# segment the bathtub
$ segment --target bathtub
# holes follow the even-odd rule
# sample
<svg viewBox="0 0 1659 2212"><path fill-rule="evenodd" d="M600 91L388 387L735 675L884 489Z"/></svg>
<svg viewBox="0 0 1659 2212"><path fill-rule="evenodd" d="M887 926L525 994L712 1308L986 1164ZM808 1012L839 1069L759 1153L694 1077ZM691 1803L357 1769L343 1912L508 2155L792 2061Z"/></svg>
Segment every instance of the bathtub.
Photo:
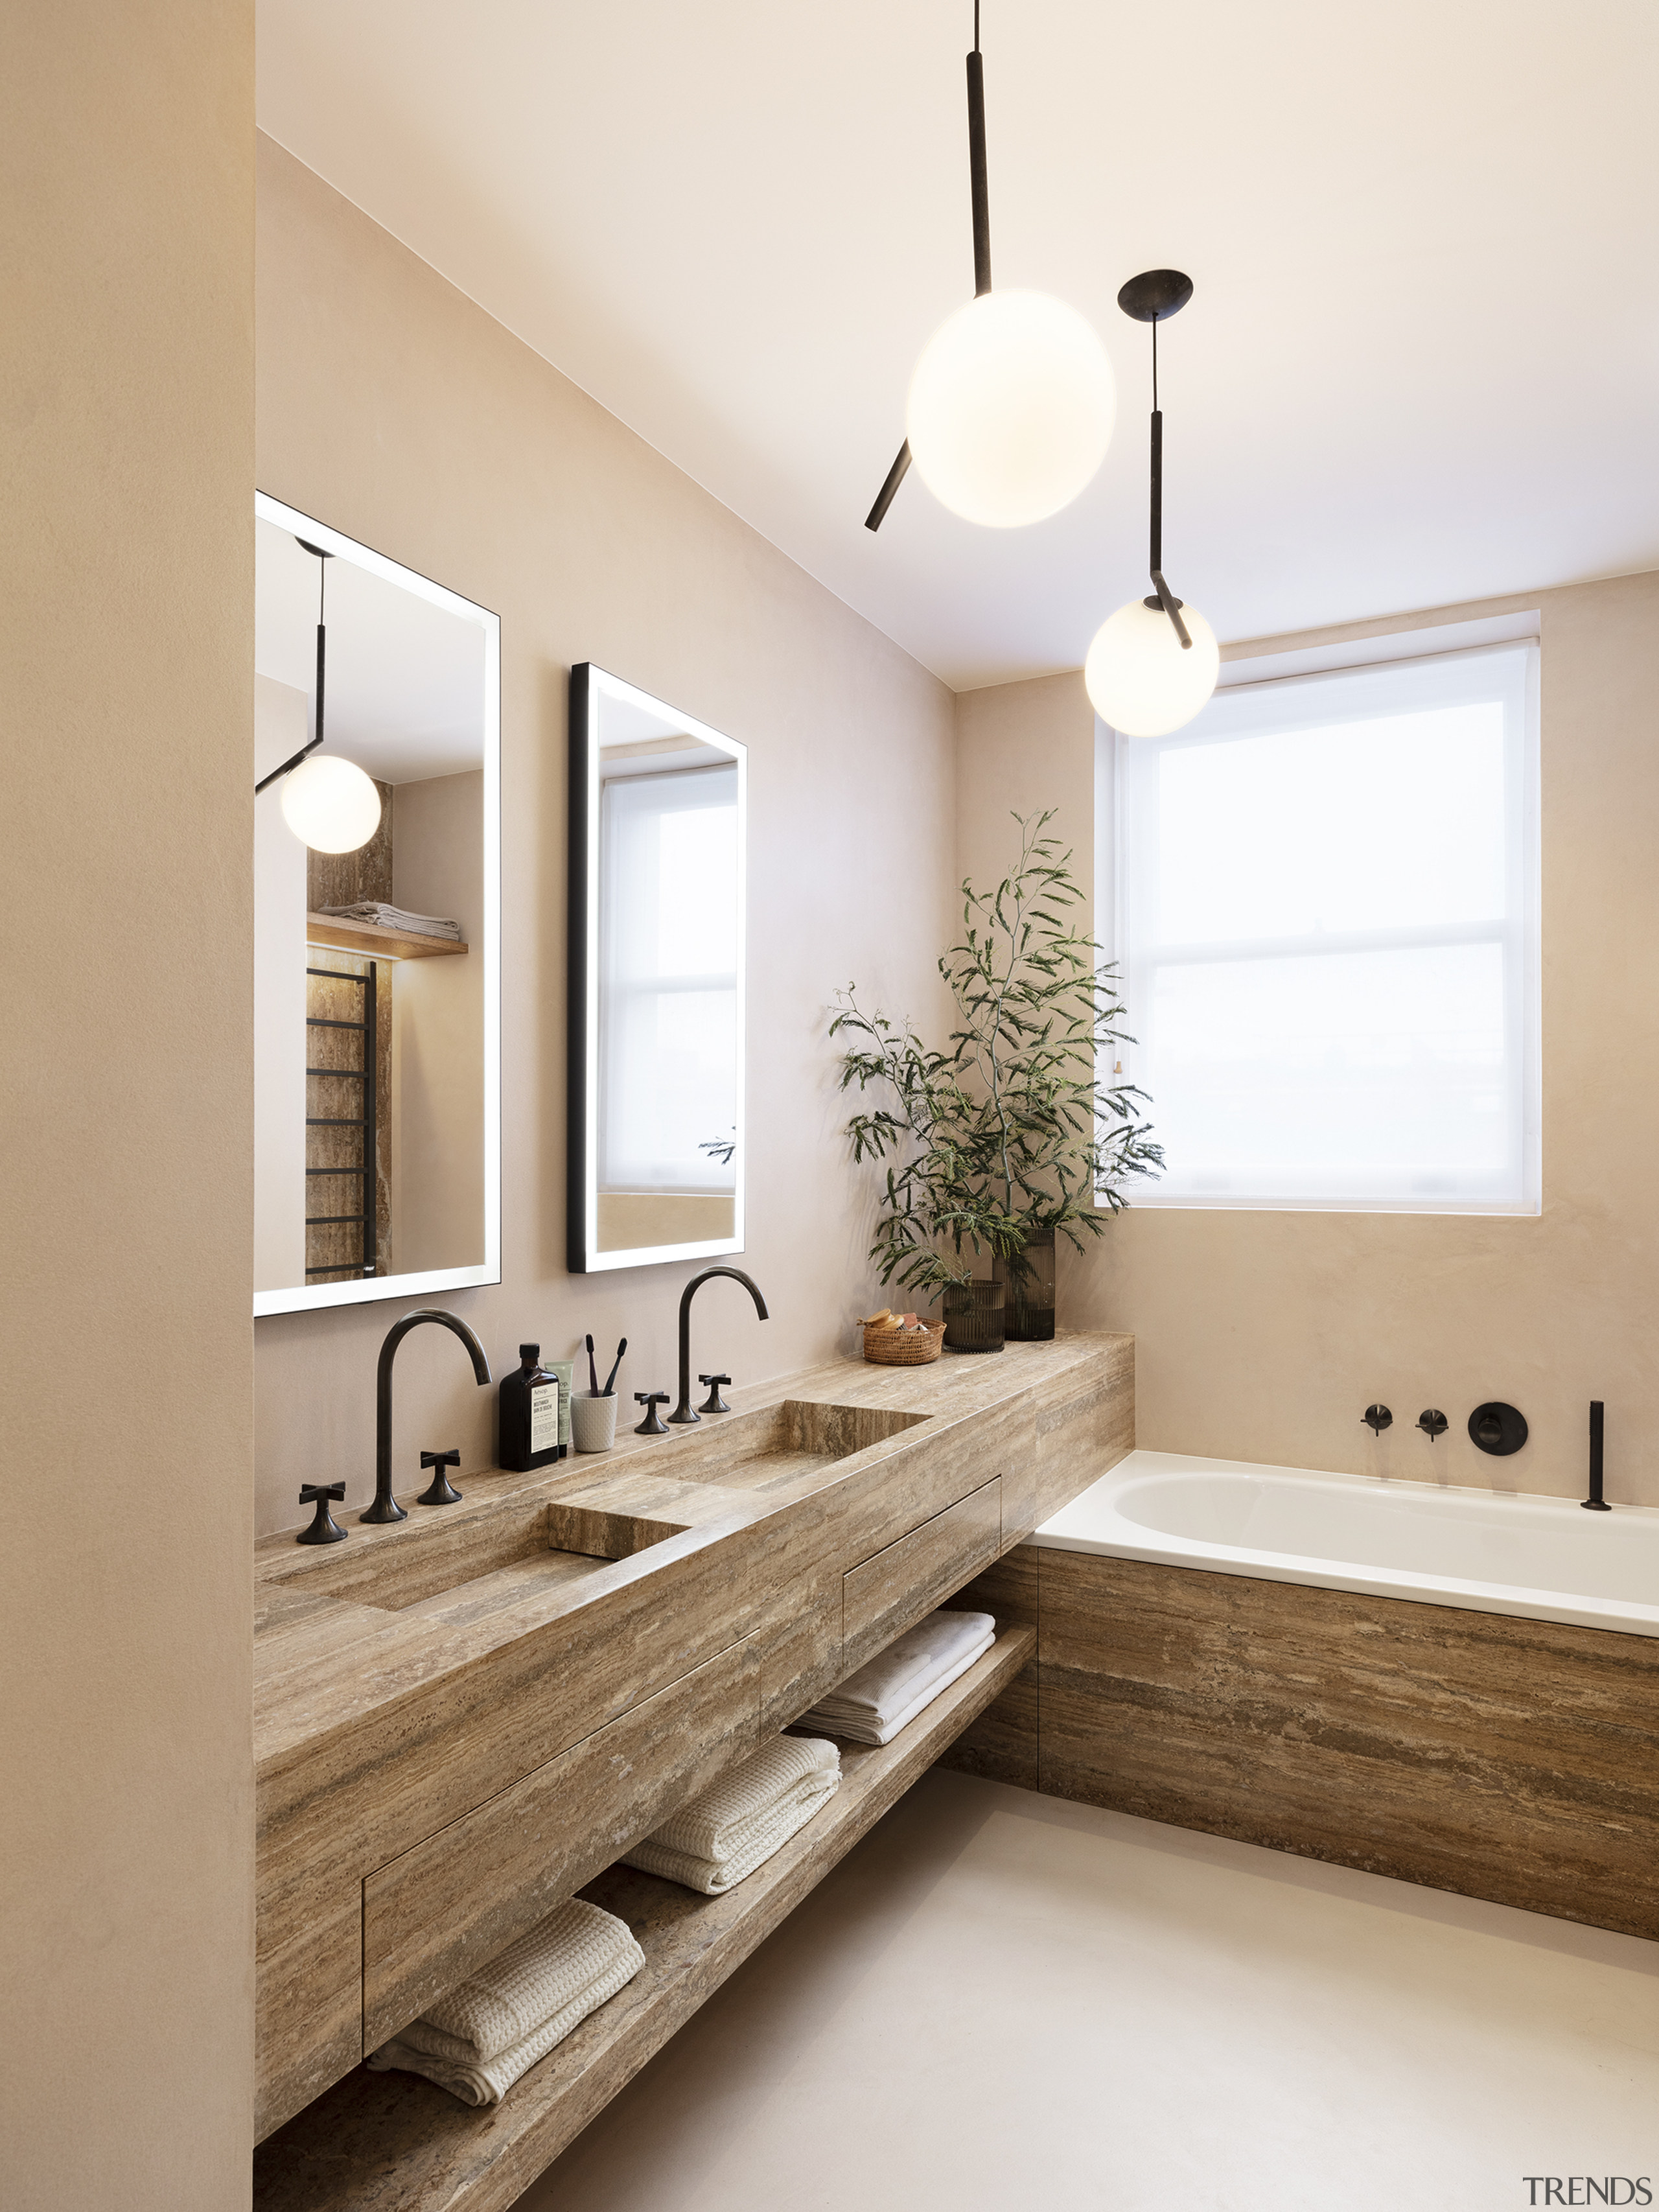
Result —
<svg viewBox="0 0 1659 2212"><path fill-rule="evenodd" d="M1616 1506L1607 1514L1586 1513L1572 1499L1453 1487L1136 1449L1036 1533L1035 1546L1496 1613L1659 1638L1659 1510Z"/></svg>
<svg viewBox="0 0 1659 2212"><path fill-rule="evenodd" d="M1623 1507L1589 1515L1573 1501L1134 1450L1009 1555L986 1600L1037 1627L1035 1674L990 1716L978 1770L1096 1806L1659 1941L1659 1510Z"/></svg>

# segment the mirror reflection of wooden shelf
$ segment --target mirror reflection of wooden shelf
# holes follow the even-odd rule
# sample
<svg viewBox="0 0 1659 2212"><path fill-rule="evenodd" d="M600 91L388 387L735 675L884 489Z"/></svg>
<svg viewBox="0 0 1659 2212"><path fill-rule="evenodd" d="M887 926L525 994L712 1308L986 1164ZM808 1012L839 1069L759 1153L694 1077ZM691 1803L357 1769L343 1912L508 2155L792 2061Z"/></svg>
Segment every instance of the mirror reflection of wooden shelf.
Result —
<svg viewBox="0 0 1659 2212"><path fill-rule="evenodd" d="M311 912L307 917L307 944L385 959L420 958L468 953L467 942L405 931Z"/></svg>

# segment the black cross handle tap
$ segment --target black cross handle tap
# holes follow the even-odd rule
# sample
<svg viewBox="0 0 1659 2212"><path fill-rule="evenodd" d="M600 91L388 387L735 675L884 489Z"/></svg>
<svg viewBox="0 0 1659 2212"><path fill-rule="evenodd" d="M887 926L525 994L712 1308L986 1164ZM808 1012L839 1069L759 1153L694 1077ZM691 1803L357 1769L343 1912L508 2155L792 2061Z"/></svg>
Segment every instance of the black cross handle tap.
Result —
<svg viewBox="0 0 1659 2212"><path fill-rule="evenodd" d="M417 1502L428 1505L441 1505L459 1501L463 1495L451 1486L447 1478L446 1468L452 1467L459 1468L461 1454L457 1447L441 1452L422 1451L419 1454L421 1468L433 1470L433 1479L428 1489L420 1495Z"/></svg>
<svg viewBox="0 0 1659 2212"><path fill-rule="evenodd" d="M665 1391L634 1394L635 1403L646 1407L646 1417L635 1428L634 1433L643 1436L665 1436L670 1433L656 1411L657 1407L669 1402L669 1394Z"/></svg>
<svg viewBox="0 0 1659 2212"><path fill-rule="evenodd" d="M323 1545L344 1540L349 1532L334 1522L329 1510L329 1501L343 1501L346 1492L343 1480L330 1485L303 1485L298 1493L301 1504L314 1504L315 1512L313 1522L295 1536L296 1542L306 1545Z"/></svg>

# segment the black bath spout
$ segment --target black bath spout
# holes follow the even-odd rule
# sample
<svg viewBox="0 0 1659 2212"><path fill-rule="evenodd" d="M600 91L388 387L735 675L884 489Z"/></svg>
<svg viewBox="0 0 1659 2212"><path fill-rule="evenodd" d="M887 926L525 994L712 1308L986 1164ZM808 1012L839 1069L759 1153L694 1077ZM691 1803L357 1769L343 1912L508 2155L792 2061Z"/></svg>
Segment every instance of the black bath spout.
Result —
<svg viewBox="0 0 1659 2212"><path fill-rule="evenodd" d="M409 1332L422 1323L435 1323L449 1329L460 1339L471 1355L476 1380L482 1388L493 1379L483 1348L472 1331L455 1316L441 1309L417 1309L404 1315L389 1330L380 1352L377 1372L376 1429L376 1492L374 1503L360 1515L360 1522L373 1524L392 1523L408 1516L392 1497L392 1364L398 1345Z"/></svg>
<svg viewBox="0 0 1659 2212"><path fill-rule="evenodd" d="M1589 1495L1581 1502L1582 1509L1605 1512L1612 1510L1603 1497L1603 1401L1591 1401L1589 1408Z"/></svg>
<svg viewBox="0 0 1659 2212"><path fill-rule="evenodd" d="M698 1424L701 1417L691 1403L690 1332L690 1310L694 1295L702 1285L716 1277L728 1277L738 1282L750 1292L761 1321L770 1319L767 1305L760 1289L745 1273L731 1267L716 1264L702 1272L687 1285L681 1299L678 1321L678 1402L675 1412L668 1417L671 1423L684 1425Z"/></svg>

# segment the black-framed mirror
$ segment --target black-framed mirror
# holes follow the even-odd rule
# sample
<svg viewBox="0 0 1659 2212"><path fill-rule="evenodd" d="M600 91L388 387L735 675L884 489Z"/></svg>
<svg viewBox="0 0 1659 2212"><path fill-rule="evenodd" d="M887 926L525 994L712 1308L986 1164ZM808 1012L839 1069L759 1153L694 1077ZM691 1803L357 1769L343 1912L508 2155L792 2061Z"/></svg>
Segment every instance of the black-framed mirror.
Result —
<svg viewBox="0 0 1659 2212"><path fill-rule="evenodd" d="M570 708L568 1266L584 1273L736 1253L744 1243L744 982L746 748L592 664L572 669Z"/></svg>

